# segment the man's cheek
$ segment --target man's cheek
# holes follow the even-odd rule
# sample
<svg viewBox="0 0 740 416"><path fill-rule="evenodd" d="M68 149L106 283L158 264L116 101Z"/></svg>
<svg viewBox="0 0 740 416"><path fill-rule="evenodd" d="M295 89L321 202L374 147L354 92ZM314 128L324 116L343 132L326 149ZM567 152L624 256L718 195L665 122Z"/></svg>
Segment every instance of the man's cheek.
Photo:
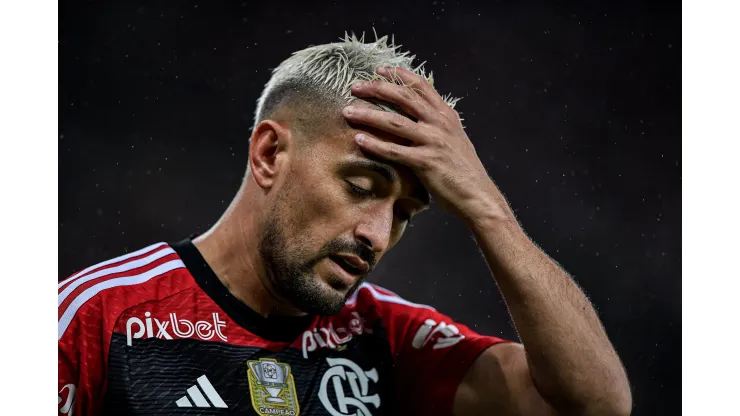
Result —
<svg viewBox="0 0 740 416"><path fill-rule="evenodd" d="M318 187L306 198L302 201L298 201L308 220L321 223L325 226L331 224L335 224L341 221L348 209L346 198L344 198L340 190L334 189L336 186L323 185Z"/></svg>

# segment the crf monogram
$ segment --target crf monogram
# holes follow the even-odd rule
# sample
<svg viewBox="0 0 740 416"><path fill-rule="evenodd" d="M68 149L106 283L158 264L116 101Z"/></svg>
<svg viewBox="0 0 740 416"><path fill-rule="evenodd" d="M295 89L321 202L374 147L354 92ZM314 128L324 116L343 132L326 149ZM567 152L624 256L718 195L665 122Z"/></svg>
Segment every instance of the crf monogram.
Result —
<svg viewBox="0 0 740 416"><path fill-rule="evenodd" d="M340 358L326 358L331 367L324 375L321 381L319 393L319 397L323 405L332 416L347 416L351 415L364 416L371 416L372 414L367 404L373 405L375 410L380 407L381 401L378 394L368 395L370 385L369 381L378 383L378 371L374 368L366 372L351 360ZM329 389L333 389L336 399L337 407L335 408L329 398ZM348 383L351 391L351 396L345 396L344 383Z"/></svg>
<svg viewBox="0 0 740 416"><path fill-rule="evenodd" d="M194 323L186 319L178 319L175 313L169 313L169 320L161 321L155 318L151 318L151 312L146 312L144 321L136 317L132 317L128 319L126 324L127 340L127 345L132 347L132 339L147 338L155 337L153 322L157 326L156 338L169 339L173 339L173 335L178 338L189 338L196 334L201 340L209 340L216 336L223 341L227 342L227 337L223 335L222 330L225 326L226 322L219 319L218 313L212 313L212 321L197 321ZM133 332L135 326L137 332Z"/></svg>

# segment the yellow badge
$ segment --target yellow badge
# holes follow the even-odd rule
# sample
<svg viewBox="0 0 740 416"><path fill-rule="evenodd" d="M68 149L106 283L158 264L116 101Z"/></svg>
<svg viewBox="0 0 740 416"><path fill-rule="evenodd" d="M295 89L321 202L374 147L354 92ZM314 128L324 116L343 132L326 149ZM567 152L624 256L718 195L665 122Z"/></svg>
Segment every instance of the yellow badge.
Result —
<svg viewBox="0 0 740 416"><path fill-rule="evenodd" d="M259 415L299 416L300 410L297 395L295 389L295 382L289 365L270 358L261 358L257 360L251 360L247 362L247 372L250 389L250 393L253 407Z"/></svg>

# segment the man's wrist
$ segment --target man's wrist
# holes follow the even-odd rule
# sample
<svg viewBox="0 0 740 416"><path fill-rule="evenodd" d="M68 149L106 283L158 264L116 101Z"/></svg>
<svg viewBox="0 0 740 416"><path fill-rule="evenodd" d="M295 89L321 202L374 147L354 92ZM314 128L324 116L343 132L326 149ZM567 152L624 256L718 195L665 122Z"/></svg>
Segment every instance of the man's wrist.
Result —
<svg viewBox="0 0 740 416"><path fill-rule="evenodd" d="M523 231L512 213L495 208L488 211L478 214L466 221L469 230L475 235L476 239L485 238L490 238L493 236L498 236L511 235L515 233L523 233Z"/></svg>
<svg viewBox="0 0 740 416"><path fill-rule="evenodd" d="M471 199L466 205L461 215L463 221L470 230L477 234L495 230L501 227L509 227L513 225L518 226L514 215L504 197L492 181L483 189L481 189L481 195L475 199Z"/></svg>

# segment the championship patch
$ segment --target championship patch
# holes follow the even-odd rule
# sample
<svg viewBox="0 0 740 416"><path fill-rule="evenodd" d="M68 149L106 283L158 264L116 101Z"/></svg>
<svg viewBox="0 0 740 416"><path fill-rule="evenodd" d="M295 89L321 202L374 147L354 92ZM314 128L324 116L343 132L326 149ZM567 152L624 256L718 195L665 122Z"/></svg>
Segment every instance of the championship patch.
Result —
<svg viewBox="0 0 740 416"><path fill-rule="evenodd" d="M300 410L297 395L295 389L295 382L289 365L270 358L259 358L261 359L247 361L247 373L252 404L255 411L260 415L272 415L299 416Z"/></svg>

